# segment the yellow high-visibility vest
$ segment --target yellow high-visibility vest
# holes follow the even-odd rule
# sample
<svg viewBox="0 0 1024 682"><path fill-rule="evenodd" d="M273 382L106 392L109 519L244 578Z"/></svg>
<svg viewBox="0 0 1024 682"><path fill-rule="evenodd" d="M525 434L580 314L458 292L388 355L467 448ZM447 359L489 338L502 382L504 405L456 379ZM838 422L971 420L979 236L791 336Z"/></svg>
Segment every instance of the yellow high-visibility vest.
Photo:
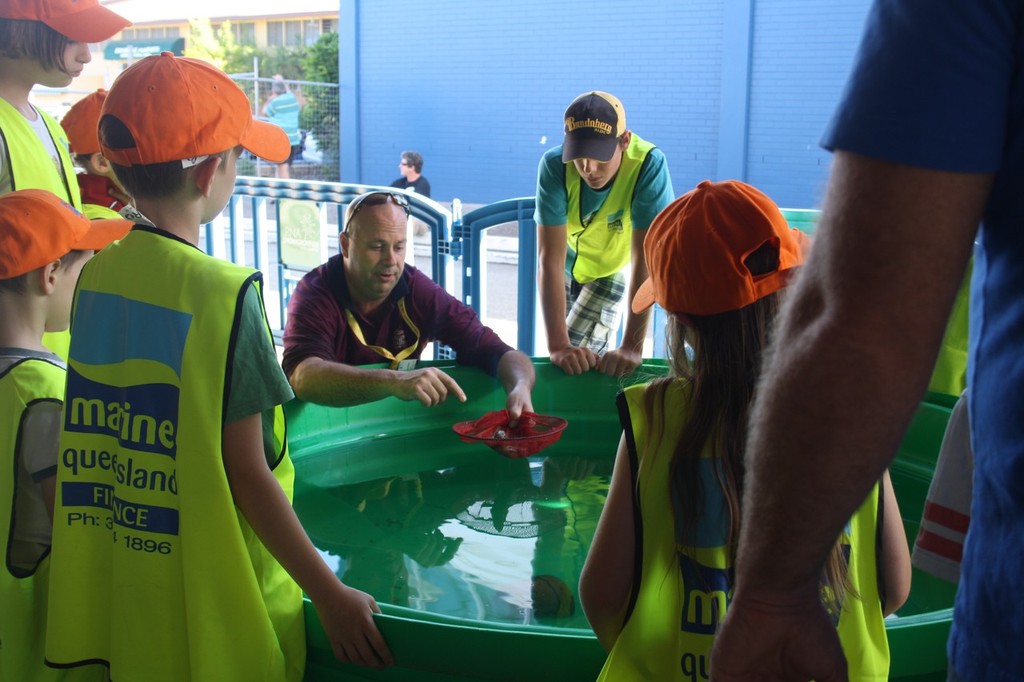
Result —
<svg viewBox="0 0 1024 682"><path fill-rule="evenodd" d="M228 379L245 291L260 282L259 272L205 255L193 246L153 229L138 227L86 264L76 290L55 519L46 656L54 664L73 665L92 660L109 661L112 678L119 682L258 681L301 680L306 660L301 590L266 549L234 505L222 458L222 436ZM275 422L275 475L290 500L295 473L285 443L283 411L278 405Z"/></svg>
<svg viewBox="0 0 1024 682"><path fill-rule="evenodd" d="M655 146L633 133L629 144L622 154L621 164L608 195L601 206L587 225L583 225L580 200L581 178L573 163L566 164L567 215L567 240L569 247L577 254L572 269L573 278L581 284L609 276L621 270L631 261L632 201L644 160Z"/></svg>

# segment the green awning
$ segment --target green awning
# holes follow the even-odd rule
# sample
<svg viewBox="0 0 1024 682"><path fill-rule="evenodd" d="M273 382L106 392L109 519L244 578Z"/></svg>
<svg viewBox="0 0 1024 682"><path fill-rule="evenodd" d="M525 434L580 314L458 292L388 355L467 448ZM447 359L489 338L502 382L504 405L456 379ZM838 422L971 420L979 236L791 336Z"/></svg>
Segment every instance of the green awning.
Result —
<svg viewBox="0 0 1024 682"><path fill-rule="evenodd" d="M185 39L180 37L176 38L159 38L144 40L131 40L109 41L104 48L104 58L108 60L132 60L158 54L167 51L179 56L183 55Z"/></svg>

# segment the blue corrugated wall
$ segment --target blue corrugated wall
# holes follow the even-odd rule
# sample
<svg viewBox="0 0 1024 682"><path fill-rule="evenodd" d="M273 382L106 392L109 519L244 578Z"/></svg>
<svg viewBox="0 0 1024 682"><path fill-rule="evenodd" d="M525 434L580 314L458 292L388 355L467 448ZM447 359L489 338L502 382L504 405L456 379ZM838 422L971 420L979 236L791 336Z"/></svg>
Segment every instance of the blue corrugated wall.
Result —
<svg viewBox="0 0 1024 682"><path fill-rule="evenodd" d="M863 24L869 0L678 0L628 2L605 0L566 2L548 0L341 0L342 181L385 185L398 176L399 153L405 148L421 151L436 199L483 203L534 193L537 161L545 149L561 141L563 108L580 92L591 89L609 90L625 103L629 127L666 151L677 194L706 178L740 177L762 188L784 207L818 207L830 156L816 144L841 92Z"/></svg>

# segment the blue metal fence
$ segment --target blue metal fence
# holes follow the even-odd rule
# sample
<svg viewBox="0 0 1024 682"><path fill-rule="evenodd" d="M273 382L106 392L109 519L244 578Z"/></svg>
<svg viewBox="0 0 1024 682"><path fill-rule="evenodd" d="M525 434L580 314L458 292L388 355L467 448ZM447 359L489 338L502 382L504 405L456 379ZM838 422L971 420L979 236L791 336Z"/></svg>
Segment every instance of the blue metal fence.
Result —
<svg viewBox="0 0 1024 682"><path fill-rule="evenodd" d="M204 227L203 242L207 253L262 270L266 279L264 290L271 324L278 336L284 327L288 297L302 275L338 251L337 236L344 221L345 210L354 198L368 190L392 188L368 185L239 177L231 200L223 214ZM517 341L515 346L530 356L537 354L537 248L534 197L520 197L490 204L461 215L461 204L456 199L451 209L422 195L408 194L413 217L425 224L430 234L430 275L437 284L455 295L460 287L462 300L484 318L486 289L484 240L486 231L499 225L516 224L518 235ZM309 234L289 234L288 218L281 211L290 202L304 202L313 225ZM812 233L819 215L818 210L782 209L791 225ZM665 357L664 312L656 307L653 319L653 357ZM454 264L462 258L462 277L456 280ZM438 347L437 357L448 357L450 350Z"/></svg>
<svg viewBox="0 0 1024 682"><path fill-rule="evenodd" d="M266 280L264 290L271 325L279 338L285 323L288 300L296 284L306 272L338 252L337 236L340 231L348 205L361 193L386 187L356 184L286 180L273 178L237 177L232 198L223 214L204 227L202 240L206 252L263 271ZM461 203L456 199L451 209L420 195L408 193L412 216L426 225L430 238L430 275L438 285L456 295L460 284L462 300L482 315L484 307L483 239L486 229L509 223L518 224L517 348L530 355L535 353L536 307L536 226L533 220L534 197L507 200L476 209L461 217ZM310 203L314 208L316 225L312 236L306 235L298 251L288 248L291 237L282 207L293 201ZM456 281L454 263L463 258L461 278ZM435 350L439 357L446 357L451 351L442 347Z"/></svg>
<svg viewBox="0 0 1024 682"><path fill-rule="evenodd" d="M518 230L517 348L528 355L535 355L537 246L536 237L536 224L533 218L535 205L535 197L522 197L498 202L481 207L456 220L453 229L453 238L460 246L460 250L464 259L462 291L463 301L481 313L484 299L482 268L485 255L482 248L484 231L493 227L509 223L516 223Z"/></svg>
<svg viewBox="0 0 1024 682"><path fill-rule="evenodd" d="M360 194L375 189L395 190L380 186L319 182L306 182L271 178L237 177L232 199L222 215L204 227L202 242L207 253L262 270L266 280L264 289L271 324L279 334L284 325L288 297L302 275L338 251L337 239L348 204ZM431 277L445 289L453 281L451 245L452 212L443 205L410 192L408 196L413 217L425 224L431 236ZM316 223L312 236L288 247L287 222L280 209L289 201L307 202L316 215Z"/></svg>

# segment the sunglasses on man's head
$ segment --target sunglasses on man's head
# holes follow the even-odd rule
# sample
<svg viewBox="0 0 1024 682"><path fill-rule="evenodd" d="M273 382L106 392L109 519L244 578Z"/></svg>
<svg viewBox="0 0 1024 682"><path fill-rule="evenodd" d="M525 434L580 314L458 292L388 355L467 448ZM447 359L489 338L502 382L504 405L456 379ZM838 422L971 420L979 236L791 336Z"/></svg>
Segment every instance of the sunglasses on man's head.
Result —
<svg viewBox="0 0 1024 682"><path fill-rule="evenodd" d="M405 194L398 192L382 191L366 192L360 195L350 203L348 210L348 215L345 227L346 232L355 216L364 206L373 206L387 203L389 199L396 205L403 209L407 217L411 215L411 208L408 199Z"/></svg>

